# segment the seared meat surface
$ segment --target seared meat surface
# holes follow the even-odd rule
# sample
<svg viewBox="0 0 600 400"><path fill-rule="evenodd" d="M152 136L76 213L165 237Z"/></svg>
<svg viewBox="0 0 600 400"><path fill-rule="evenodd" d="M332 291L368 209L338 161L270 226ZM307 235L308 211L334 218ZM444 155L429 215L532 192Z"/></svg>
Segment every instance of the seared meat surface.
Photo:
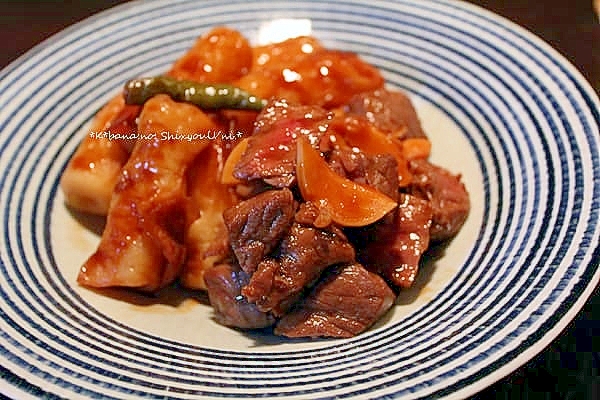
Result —
<svg viewBox="0 0 600 400"><path fill-rule="evenodd" d="M276 259L266 261L260 264L257 270L252 276L248 285L242 289L242 294L251 302L255 302L261 311L271 311L278 316L285 313L305 288L314 284L326 267L334 264L352 262L355 257L355 252L353 247L341 232L330 231L309 226L293 223L289 231L282 241L276 255Z"/></svg>
<svg viewBox="0 0 600 400"><path fill-rule="evenodd" d="M250 303L241 296L241 289L248 283L249 277L245 272L235 265L227 264L219 264L205 272L204 277L208 292L210 302L215 312L215 319L222 325L246 329L264 328L274 324L275 318L269 313L259 311L255 304Z"/></svg>
<svg viewBox="0 0 600 400"><path fill-rule="evenodd" d="M289 229L295 214L295 202L292 192L287 189L265 191L223 211L223 217L228 230L231 246L241 268L248 274L254 273L260 261L272 251Z"/></svg>
<svg viewBox="0 0 600 400"><path fill-rule="evenodd" d="M394 200L397 200L398 194L398 186L397 163L394 157L388 154L380 154L373 156L368 156L361 152L356 152L349 149L334 149L329 156L329 164L334 171L341 175L358 183L364 184L372 187Z"/></svg>
<svg viewBox="0 0 600 400"><path fill-rule="evenodd" d="M416 277L422 256L429 246L432 211L429 202L407 194L400 194L400 199L398 207L390 223L381 224L363 232L364 246L360 247L358 259L368 268L380 274L396 287L401 288L409 288Z"/></svg>
<svg viewBox="0 0 600 400"><path fill-rule="evenodd" d="M345 111L349 114L365 117L375 126L382 131L392 135L400 139L422 137L426 136L422 129L420 121L416 112L410 100L404 93L397 91L391 91L384 89L377 89L375 90L361 93L354 96L345 107Z"/></svg>
<svg viewBox="0 0 600 400"><path fill-rule="evenodd" d="M261 179L272 186L281 187L290 187L295 181L296 155L296 139L298 135L305 135L313 145L318 144L330 116L327 111L319 107L291 105L284 101L270 103L257 117L253 134L249 139L248 145L234 171L234 177L246 181L256 179Z"/></svg>
<svg viewBox="0 0 600 400"><path fill-rule="evenodd" d="M275 333L281 335L289 337L352 337L366 330L390 309L394 302L396 296L383 279L376 274L368 271L360 264L355 263L336 267L326 273L326 275L292 311L281 318L275 329Z"/></svg>
<svg viewBox="0 0 600 400"><path fill-rule="evenodd" d="M414 160L409 165L413 176L413 180L409 188L409 193L426 200L431 204L433 214L430 233L432 241L437 242L447 240L456 235L465 221L470 211L470 202L468 193L458 174L454 175L448 171L425 160Z"/></svg>

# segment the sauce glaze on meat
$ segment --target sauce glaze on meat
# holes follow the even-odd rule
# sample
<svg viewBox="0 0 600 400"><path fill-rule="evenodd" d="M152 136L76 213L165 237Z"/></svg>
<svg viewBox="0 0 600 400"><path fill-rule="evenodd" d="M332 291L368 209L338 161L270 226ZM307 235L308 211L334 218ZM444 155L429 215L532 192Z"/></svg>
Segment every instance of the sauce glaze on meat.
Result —
<svg viewBox="0 0 600 400"><path fill-rule="evenodd" d="M200 37L191 49L176 62L167 75L194 81L231 84L270 101L260 112L235 110L202 110L189 104L178 103L163 95L154 96L141 107L131 109L116 98L97 116L96 129L132 130L142 134L165 131L176 133L228 132L230 140L175 141L143 140L132 143L84 142L65 171L62 185L69 205L80 210L107 215L107 226L96 252L83 264L77 281L87 287L125 287L152 293L176 281L184 287L206 291L218 323L240 329L272 328L274 334L290 337L351 337L367 330L393 306L397 292L413 285L422 258L432 242L447 241L457 234L470 212L469 195L460 177L428 161L431 145L407 94L386 88L380 72L353 53L326 49L317 39L303 36L272 45L252 47L239 32L220 26ZM92 193L87 193L83 183L90 176L96 176ZM88 171L93 163L109 167ZM378 219L360 218L363 213ZM95 196L102 201L87 201Z"/></svg>

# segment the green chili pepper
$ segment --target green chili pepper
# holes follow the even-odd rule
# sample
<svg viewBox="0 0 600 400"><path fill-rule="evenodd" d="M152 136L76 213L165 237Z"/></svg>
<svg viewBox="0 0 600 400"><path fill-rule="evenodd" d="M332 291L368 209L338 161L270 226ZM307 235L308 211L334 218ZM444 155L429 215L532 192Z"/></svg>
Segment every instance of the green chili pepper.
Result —
<svg viewBox="0 0 600 400"><path fill-rule="evenodd" d="M265 105L266 101L237 87L225 84L208 84L176 79L164 76L134 79L127 82L124 89L125 103L140 105L157 94L166 94L176 101L192 103L203 109L235 109L260 111Z"/></svg>

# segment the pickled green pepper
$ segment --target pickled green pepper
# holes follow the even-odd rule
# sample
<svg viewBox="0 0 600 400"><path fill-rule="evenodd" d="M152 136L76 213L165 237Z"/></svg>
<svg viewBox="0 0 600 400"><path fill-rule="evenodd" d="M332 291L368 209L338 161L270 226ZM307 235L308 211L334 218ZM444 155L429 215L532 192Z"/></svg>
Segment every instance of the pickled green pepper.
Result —
<svg viewBox="0 0 600 400"><path fill-rule="evenodd" d="M166 94L176 101L191 103L203 109L231 109L260 111L265 105L266 101L239 88L228 84L216 84L202 83L185 80L180 80L164 76L159 76L129 80L125 85L124 92L125 103L130 104L141 105L150 98L158 94Z"/></svg>

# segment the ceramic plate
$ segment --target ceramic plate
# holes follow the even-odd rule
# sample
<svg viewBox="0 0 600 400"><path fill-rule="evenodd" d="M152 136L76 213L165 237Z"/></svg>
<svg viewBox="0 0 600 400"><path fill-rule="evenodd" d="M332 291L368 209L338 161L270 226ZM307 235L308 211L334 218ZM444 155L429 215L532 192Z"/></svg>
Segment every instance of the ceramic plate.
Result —
<svg viewBox="0 0 600 400"><path fill-rule="evenodd" d="M157 1L133 2L95 16L51 38L0 72L0 310L1 392L12 397L193 399L198 398L423 398L464 397L485 388L541 351L572 320L598 282L600 185L598 97L573 66L537 37L493 14L462 2L409 0L394 1L346 0L330 4L318 1ZM389 86L409 92L433 145L432 160L463 176L474 206L461 234L425 262L415 288L402 294L390 315L367 332L349 340L282 340L263 333L244 334L216 324L209 306L197 297L170 291L155 299L93 292L75 284L78 268L100 240L93 221L67 211L58 185L60 174L79 142L89 133L89 122L96 110L119 90L126 78L161 73L192 44L195 38L218 24L238 29L256 44L296 34L313 34L329 47L356 52L382 70Z"/></svg>

